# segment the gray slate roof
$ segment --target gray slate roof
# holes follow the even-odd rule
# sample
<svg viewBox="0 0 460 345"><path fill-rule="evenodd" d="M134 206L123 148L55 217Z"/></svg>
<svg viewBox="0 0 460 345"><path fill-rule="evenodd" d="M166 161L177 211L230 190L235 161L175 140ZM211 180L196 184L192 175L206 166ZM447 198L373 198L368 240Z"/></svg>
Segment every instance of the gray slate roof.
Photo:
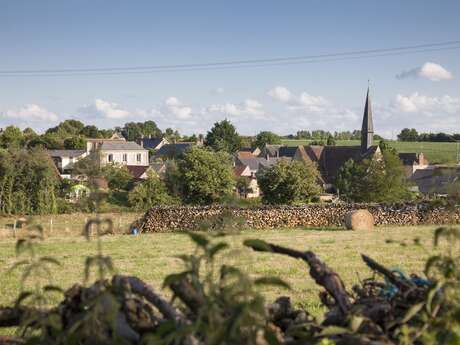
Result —
<svg viewBox="0 0 460 345"><path fill-rule="evenodd" d="M47 150L48 154L52 157L69 157L71 158L78 157L86 153L86 151L84 150Z"/></svg>
<svg viewBox="0 0 460 345"><path fill-rule="evenodd" d="M101 146L101 150L105 150L109 151L114 150L134 150L138 151L141 150L145 150L141 146L134 142L130 142L126 141L127 142L121 141L105 141Z"/></svg>
<svg viewBox="0 0 460 345"><path fill-rule="evenodd" d="M155 154L155 158L166 157L171 158L176 157L181 154L194 145L193 143L176 143L174 144L167 144L162 146Z"/></svg>
<svg viewBox="0 0 460 345"><path fill-rule="evenodd" d="M162 142L163 138L159 137L155 137L149 138L150 137L146 137L141 139L142 143L143 143L143 147L148 149L152 148L154 149Z"/></svg>

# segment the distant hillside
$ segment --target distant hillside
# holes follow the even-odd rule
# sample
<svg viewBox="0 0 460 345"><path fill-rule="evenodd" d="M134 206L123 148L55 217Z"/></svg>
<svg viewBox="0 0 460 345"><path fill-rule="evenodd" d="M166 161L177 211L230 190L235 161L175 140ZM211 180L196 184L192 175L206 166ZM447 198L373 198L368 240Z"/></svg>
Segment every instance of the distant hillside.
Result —
<svg viewBox="0 0 460 345"><path fill-rule="evenodd" d="M457 143L449 142L411 142L389 141L387 142L399 152L416 152L418 153L423 152L427 158L431 163L452 164L457 163ZM306 145L312 140L305 140L283 139L282 143L289 146ZM360 145L360 140L337 140L335 145L351 146L356 145Z"/></svg>

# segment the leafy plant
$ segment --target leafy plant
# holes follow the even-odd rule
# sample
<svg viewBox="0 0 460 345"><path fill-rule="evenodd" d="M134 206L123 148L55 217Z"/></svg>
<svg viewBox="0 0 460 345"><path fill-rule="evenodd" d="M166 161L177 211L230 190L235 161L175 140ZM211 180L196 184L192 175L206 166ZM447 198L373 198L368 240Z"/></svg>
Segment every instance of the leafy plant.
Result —
<svg viewBox="0 0 460 345"><path fill-rule="evenodd" d="M48 256L40 256L39 251L39 245L43 240L43 229L40 225L34 224L29 219L25 227L26 235L17 241L16 246L16 254L19 260L13 266L9 271L16 271L21 270L21 277L20 281L21 291L16 301L16 308L24 310L20 326L18 330L22 337L26 337L29 343L44 343L59 336L61 328L60 319L56 311L48 311L47 309L52 299L51 295L63 292L60 288L52 284L52 279L51 266L60 266L60 263L55 259Z"/></svg>
<svg viewBox="0 0 460 345"><path fill-rule="evenodd" d="M194 255L179 255L185 266L185 271L167 276L164 281L164 286L170 287L174 294L174 298L178 298L185 309L185 313L191 318L191 324L183 330L176 330L163 339L165 343L181 337L184 331L202 340L203 344L258 344L259 338L264 339L270 344L278 344L276 334L266 323L267 316L264 299L257 288L266 285L276 285L285 288L289 288L288 284L275 277L265 277L253 279L236 267L223 265L216 270L215 259L217 255L228 247L227 243L217 240L221 238L220 234L213 238L197 233L188 233L191 239L197 247Z"/></svg>

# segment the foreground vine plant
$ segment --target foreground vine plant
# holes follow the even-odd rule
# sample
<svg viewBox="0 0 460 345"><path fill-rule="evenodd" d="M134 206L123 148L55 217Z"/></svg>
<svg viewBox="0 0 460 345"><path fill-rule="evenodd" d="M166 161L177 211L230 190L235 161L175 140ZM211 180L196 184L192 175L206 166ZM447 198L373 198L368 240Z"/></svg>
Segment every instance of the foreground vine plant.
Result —
<svg viewBox="0 0 460 345"><path fill-rule="evenodd" d="M348 290L338 274L311 251L301 251L258 240L245 240L246 246L265 255L284 255L304 261L314 282L324 288L319 297L327 312L320 318L314 318L307 310L294 307L287 296L281 296L273 304L267 304L260 292L260 287L269 284L291 289L286 283L275 277L253 278L235 267L217 264L216 258L229 247L221 235L206 236L196 232L188 234L196 246L195 253L177 256L184 264L184 271L167 276L162 285L172 292L172 300L166 299L151 286L136 277L114 274L111 262L103 253L100 241L96 255L86 261L85 285L77 284L65 292L61 303L54 307L44 304L45 285L36 285L30 298L27 308L20 303L11 308L0 308L0 326L20 326L21 330L28 329L9 343L60 344L139 344L143 345L170 344L196 345L219 344L282 345L337 344L380 345L403 344L460 344L460 253L458 246L460 239L460 230L448 226L435 230L434 247L444 246L427 260L424 277L392 271L368 256L362 255L363 262L376 274ZM29 254L29 262L16 264L16 269L22 267L25 275L33 267L49 266L54 260L40 258L35 251L26 250L32 242L41 238L35 236L17 246ZM110 229L110 223L99 219L87 227L87 235L93 226L99 226L99 235ZM91 283L89 278L94 268L96 280Z"/></svg>

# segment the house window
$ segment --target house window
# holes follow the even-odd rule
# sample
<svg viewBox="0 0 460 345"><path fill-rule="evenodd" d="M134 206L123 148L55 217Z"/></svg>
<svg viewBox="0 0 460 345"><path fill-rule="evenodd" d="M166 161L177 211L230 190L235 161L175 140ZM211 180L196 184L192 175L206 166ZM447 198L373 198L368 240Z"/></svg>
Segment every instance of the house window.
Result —
<svg viewBox="0 0 460 345"><path fill-rule="evenodd" d="M123 155L123 162L127 162L127 155L125 152Z"/></svg>
<svg viewBox="0 0 460 345"><path fill-rule="evenodd" d="M142 158L142 154L138 153L136 157L137 158L137 162L141 162Z"/></svg>
<svg viewBox="0 0 460 345"><path fill-rule="evenodd" d="M113 154L109 154L108 157L108 162L113 162Z"/></svg>

